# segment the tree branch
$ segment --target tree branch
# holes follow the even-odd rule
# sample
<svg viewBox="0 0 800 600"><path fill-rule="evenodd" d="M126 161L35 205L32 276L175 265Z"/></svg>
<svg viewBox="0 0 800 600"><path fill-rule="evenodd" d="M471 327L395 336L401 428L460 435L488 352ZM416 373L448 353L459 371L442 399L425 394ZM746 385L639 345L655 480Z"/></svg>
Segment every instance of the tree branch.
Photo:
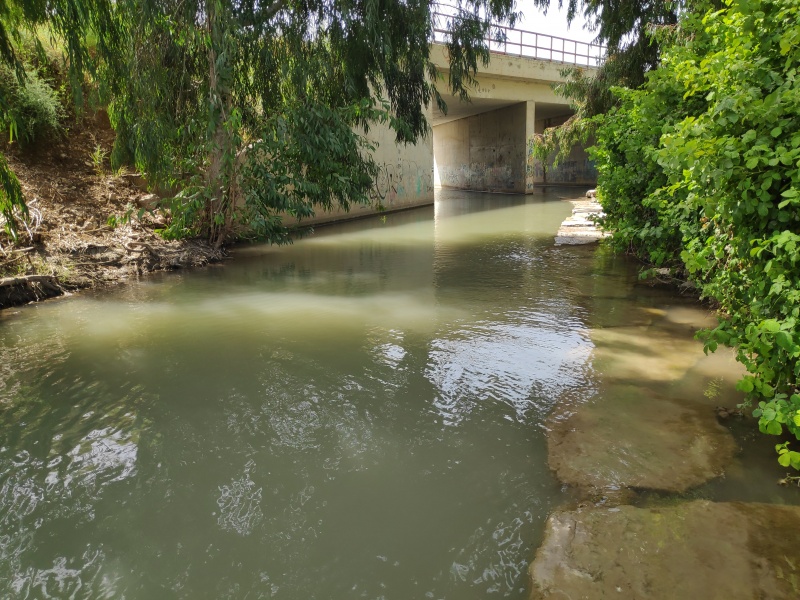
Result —
<svg viewBox="0 0 800 600"><path fill-rule="evenodd" d="M270 19L276 15L279 11L286 7L287 3L287 0L274 0L274 2L265 10L264 15L265 19Z"/></svg>

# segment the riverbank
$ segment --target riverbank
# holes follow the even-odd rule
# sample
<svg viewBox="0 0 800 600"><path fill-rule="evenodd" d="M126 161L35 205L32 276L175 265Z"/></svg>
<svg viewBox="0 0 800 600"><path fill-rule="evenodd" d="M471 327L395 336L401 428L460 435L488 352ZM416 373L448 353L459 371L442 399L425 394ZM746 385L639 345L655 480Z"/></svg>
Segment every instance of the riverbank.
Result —
<svg viewBox="0 0 800 600"><path fill-rule="evenodd" d="M4 243L0 257L0 309L56 296L78 290L112 284L136 278L151 272L201 266L221 259L222 255L203 240L166 241L156 231L165 224L161 217L140 209L152 208L156 197L145 190L138 175L124 172L111 173L108 159L115 135L103 112L72 126L65 138L26 151L15 145L3 148L9 163L19 180L31 213L20 232L22 243L13 248Z"/></svg>

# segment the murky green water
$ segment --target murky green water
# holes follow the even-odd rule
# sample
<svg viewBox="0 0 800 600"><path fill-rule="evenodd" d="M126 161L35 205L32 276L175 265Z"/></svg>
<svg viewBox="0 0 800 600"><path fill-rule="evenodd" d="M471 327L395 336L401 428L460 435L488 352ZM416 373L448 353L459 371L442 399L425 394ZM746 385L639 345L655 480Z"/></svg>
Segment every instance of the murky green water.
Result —
<svg viewBox="0 0 800 600"><path fill-rule="evenodd" d="M539 541L548 510L570 498L547 469L544 425L575 402L601 392L605 375L589 331L628 322L650 336L654 327L690 344L692 327L673 317L690 304L674 294L635 285L635 266L588 248L554 248L553 234L572 206L553 194L533 196L447 195L435 207L325 228L290 247L240 249L234 262L198 272L166 275L94 295L88 294L5 312L0 321L0 598L199 598L372 599L526 597L526 567Z"/></svg>

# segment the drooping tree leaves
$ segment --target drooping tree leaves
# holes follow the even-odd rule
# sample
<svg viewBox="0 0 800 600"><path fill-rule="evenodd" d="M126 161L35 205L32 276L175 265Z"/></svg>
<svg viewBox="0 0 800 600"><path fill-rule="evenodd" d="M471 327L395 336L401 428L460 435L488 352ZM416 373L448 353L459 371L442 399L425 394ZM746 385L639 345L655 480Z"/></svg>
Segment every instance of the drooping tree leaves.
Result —
<svg viewBox="0 0 800 600"><path fill-rule="evenodd" d="M682 14L719 8L723 2L715 0L558 0L558 8L567 7L567 19L572 23L578 14L582 15L589 30L596 34L594 42L606 47L605 59L596 72L587 78L581 68L565 69L571 80L559 86L559 93L579 105L581 117L589 117L607 112L617 101L610 89L615 86L635 89L644 83L646 74L659 65L661 43L657 31L664 28L675 28ZM534 4L545 10L552 4L551 0L535 0Z"/></svg>
<svg viewBox="0 0 800 600"><path fill-rule="evenodd" d="M110 0L6 0L0 3L0 62L15 72L21 86L25 84L25 72L18 55L17 47L25 33L37 41L40 29L57 40L64 50L72 92L76 103L82 104L83 77L86 72L96 72L99 63L107 57L119 56L120 30L114 3ZM3 217L3 227L13 240L17 239L18 218L26 216L27 210L19 182L3 157L0 161L0 213ZM7 94L0 88L0 110L3 122L16 116L10 115Z"/></svg>
<svg viewBox="0 0 800 600"><path fill-rule="evenodd" d="M128 15L124 65L112 75L112 117L118 132L115 161L131 160L163 187L182 190L168 204L173 219L166 235L202 234L219 245L240 227L273 240L285 239L278 226L281 211L300 218L312 214L314 209L368 202L375 167L365 133L378 121L391 126L399 143L413 142L428 132L425 110L431 102L441 103L430 55L433 5L424 0L278 0L268 3L211 0L120 2L120 10ZM450 88L463 95L477 64L489 56L485 39L494 21L513 19L512 0L468 0L461 2L448 45L451 64Z"/></svg>

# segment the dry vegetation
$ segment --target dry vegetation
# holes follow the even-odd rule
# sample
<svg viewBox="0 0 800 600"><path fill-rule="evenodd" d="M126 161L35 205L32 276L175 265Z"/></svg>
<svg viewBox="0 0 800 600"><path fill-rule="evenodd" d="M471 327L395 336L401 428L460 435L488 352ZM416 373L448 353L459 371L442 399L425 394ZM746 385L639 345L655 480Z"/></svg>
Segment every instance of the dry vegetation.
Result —
<svg viewBox="0 0 800 600"><path fill-rule="evenodd" d="M222 256L202 240L166 241L155 231L164 224L161 217L148 212L138 219L139 209L152 207L158 197L147 192L138 174L111 173L107 158L115 136L103 112L72 126L71 130L59 140L35 144L31 151L9 145L3 149L22 186L31 213L20 231L21 243L12 248L5 240L0 240L0 308L53 296L69 291L127 280L152 271L201 266ZM131 215L127 222L121 222L126 213Z"/></svg>

